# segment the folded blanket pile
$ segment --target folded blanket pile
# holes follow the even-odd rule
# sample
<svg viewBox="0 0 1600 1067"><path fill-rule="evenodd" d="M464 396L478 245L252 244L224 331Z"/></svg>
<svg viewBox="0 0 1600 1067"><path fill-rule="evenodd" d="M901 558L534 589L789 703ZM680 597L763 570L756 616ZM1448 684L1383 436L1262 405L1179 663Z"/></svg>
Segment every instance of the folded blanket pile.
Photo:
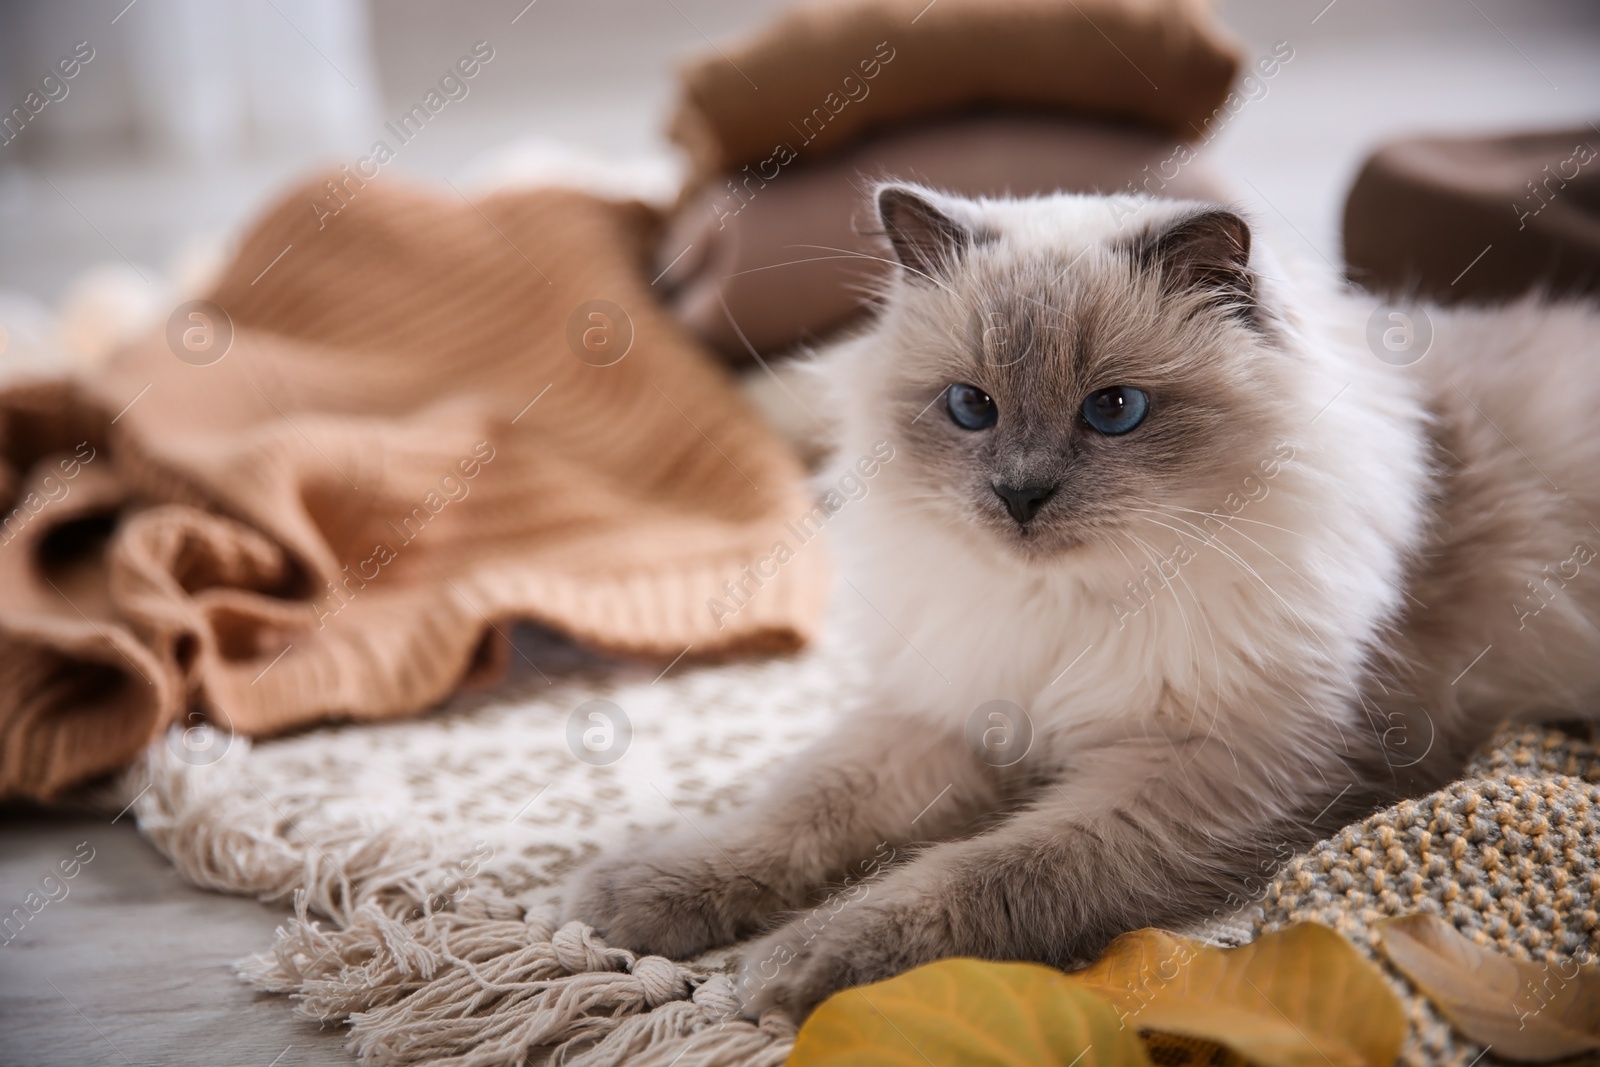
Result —
<svg viewBox="0 0 1600 1067"><path fill-rule="evenodd" d="M654 301L643 272L656 221L649 209L559 190L501 195L472 205L337 173L289 193L249 234L207 300L176 308L166 330L122 352L91 382L45 382L0 391L0 685L0 795L45 798L124 764L186 713L254 736L330 717L377 718L418 711L505 662L507 620L532 618L602 649L660 657L797 648L814 630L826 593L824 549L807 546L769 575L748 572L811 506L798 461L743 407L721 371ZM744 590L738 611L713 611L731 583Z"/></svg>
<svg viewBox="0 0 1600 1067"><path fill-rule="evenodd" d="M888 176L917 180L969 196L1049 194L1058 191L1228 198L1182 144L1213 136L1243 100L1229 89L1240 63L1240 49L1214 18L1209 0L826 0L796 6L760 31L685 66L671 133L691 158L692 172L657 252L664 290L677 314L697 335L737 363L814 340L860 314L886 274L866 204L872 180ZM1263 59L1249 76L1265 77L1279 65Z"/></svg>
<svg viewBox="0 0 1600 1067"><path fill-rule="evenodd" d="M746 42L708 54L684 68L682 93L670 130L689 153L695 170L690 187L720 171L734 171L772 156L775 142L787 142L810 159L836 151L869 132L922 118L984 107L1003 107L1131 120L1184 140L1199 137L1228 92L1239 63L1234 43L1213 16L1208 0L825 0L796 6Z"/></svg>

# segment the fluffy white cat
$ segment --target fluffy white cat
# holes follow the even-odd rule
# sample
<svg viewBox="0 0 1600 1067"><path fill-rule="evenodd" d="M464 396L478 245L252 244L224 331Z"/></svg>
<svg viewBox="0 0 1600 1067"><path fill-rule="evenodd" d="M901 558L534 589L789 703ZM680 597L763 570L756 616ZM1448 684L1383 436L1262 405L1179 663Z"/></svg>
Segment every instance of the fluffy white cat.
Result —
<svg viewBox="0 0 1600 1067"><path fill-rule="evenodd" d="M875 198L899 269L870 328L824 353L816 367L838 426L831 483L884 440L894 448L867 493L829 522L843 575L841 624L872 678L832 736L801 756L760 802L710 828L599 861L580 876L567 907L613 943L680 957L758 934L740 984L751 1012L775 1003L799 1018L836 990L952 954L1073 965L1133 927L1183 925L1236 905L1248 881L1373 806L1438 786L1507 717L1587 715L1600 682L1600 582L1592 572L1600 528L1600 314L1587 305L1530 301L1499 309L1424 311L1426 357L1402 368L1368 340L1408 323L1372 318L1374 302L1317 270L1272 258L1237 212L1216 205L1149 200L1133 215L1098 197L971 201L891 182Z"/></svg>

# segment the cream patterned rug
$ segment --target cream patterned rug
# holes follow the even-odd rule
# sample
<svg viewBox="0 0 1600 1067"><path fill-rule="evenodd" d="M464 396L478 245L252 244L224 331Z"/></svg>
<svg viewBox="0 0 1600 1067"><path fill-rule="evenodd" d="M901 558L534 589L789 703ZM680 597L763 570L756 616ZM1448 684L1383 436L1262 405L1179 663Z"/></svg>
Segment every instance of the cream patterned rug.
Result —
<svg viewBox="0 0 1600 1067"><path fill-rule="evenodd" d="M578 1065L675 1063L742 1064L781 1064L795 1031L780 1014L753 1023L738 1017L726 950L687 965L607 947L582 924L558 925L556 901L568 872L604 849L687 822L697 825L750 797L769 771L828 728L839 706L841 680L822 654L716 667L674 666L662 676L618 666L558 673L549 648L529 656L553 682L524 664L516 681L490 699L463 698L418 720L325 728L253 745L200 727L173 734L123 780L143 833L196 885L288 904L295 909L272 948L240 965L241 976L260 989L292 995L298 1014L320 1022L349 1023L351 1049L367 1064L509 1065L546 1059Z"/></svg>
<svg viewBox="0 0 1600 1067"><path fill-rule="evenodd" d="M324 728L254 745L197 727L155 746L121 783L144 833L194 884L293 907L274 947L239 965L246 982L292 997L301 1016L349 1027L349 1047L367 1064L521 1065L778 1065L792 1046L794 1026L774 1012L753 1023L739 1017L730 975L735 949L684 964L608 947L579 922L559 926L557 900L567 874L597 853L687 822L696 826L752 797L770 772L831 726L850 681L824 651L758 663L670 668L657 677L639 668L591 662L566 646L521 642L522 666L509 686L410 721ZM1494 1054L1460 1037L1376 950L1369 928L1375 919L1417 911L1439 913L1480 942L1522 959L1592 961L1600 954L1600 747L1556 729L1506 729L1457 784L1355 823L1284 867L1248 912L1192 933L1228 944L1303 918L1334 925L1383 967L1412 1020L1402 1062L1412 1065L1494 1063Z"/></svg>

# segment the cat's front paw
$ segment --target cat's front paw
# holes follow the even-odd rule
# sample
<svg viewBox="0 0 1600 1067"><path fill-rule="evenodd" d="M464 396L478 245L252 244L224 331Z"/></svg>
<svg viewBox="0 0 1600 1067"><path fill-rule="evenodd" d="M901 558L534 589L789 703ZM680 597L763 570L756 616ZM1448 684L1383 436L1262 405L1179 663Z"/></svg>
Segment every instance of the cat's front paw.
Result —
<svg viewBox="0 0 1600 1067"><path fill-rule="evenodd" d="M823 1001L840 990L889 978L924 962L954 954L934 915L887 904L852 902L835 914L828 914L826 908L798 917L750 946L743 955L737 988L747 1016L758 1018L768 1007L778 1007L798 1023L802 1021Z"/></svg>
<svg viewBox="0 0 1600 1067"><path fill-rule="evenodd" d="M779 907L766 886L738 872L722 854L685 845L681 850L663 847L638 853L607 855L577 873L569 887L563 907L565 921L575 919L589 924L610 945L683 960L757 932L766 916Z"/></svg>

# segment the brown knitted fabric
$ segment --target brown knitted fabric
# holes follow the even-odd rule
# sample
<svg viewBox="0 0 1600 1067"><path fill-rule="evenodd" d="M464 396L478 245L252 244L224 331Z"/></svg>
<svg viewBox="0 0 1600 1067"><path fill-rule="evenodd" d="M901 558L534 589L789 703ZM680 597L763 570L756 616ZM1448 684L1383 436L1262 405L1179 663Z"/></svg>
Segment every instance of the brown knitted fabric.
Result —
<svg viewBox="0 0 1600 1067"><path fill-rule="evenodd" d="M810 635L822 609L827 560L809 545L766 576L747 571L811 505L797 461L742 407L723 374L656 303L643 272L657 220L646 208L558 190L498 195L476 205L417 193L377 180L347 193L341 211L318 180L288 195L247 237L210 298L232 319L232 345L218 362L182 358L164 333L125 350L91 383L49 383L0 391L0 796L46 797L125 762L169 724L197 711L240 732L263 735L328 717L379 718L417 711L507 660L506 622L533 618L609 651L667 657L796 647ZM713 613L710 598L745 606ZM746 590L730 602L725 582Z"/></svg>
<svg viewBox="0 0 1600 1067"><path fill-rule="evenodd" d="M1213 18L1208 0L871 0L814 0L788 11L742 44L707 53L682 71L681 95L670 133L689 152L694 168L690 190L714 174L767 160L781 144L810 161L846 146L864 133L907 121L986 106L1084 114L1147 123L1186 140L1200 136L1226 95L1237 68L1237 46Z"/></svg>

